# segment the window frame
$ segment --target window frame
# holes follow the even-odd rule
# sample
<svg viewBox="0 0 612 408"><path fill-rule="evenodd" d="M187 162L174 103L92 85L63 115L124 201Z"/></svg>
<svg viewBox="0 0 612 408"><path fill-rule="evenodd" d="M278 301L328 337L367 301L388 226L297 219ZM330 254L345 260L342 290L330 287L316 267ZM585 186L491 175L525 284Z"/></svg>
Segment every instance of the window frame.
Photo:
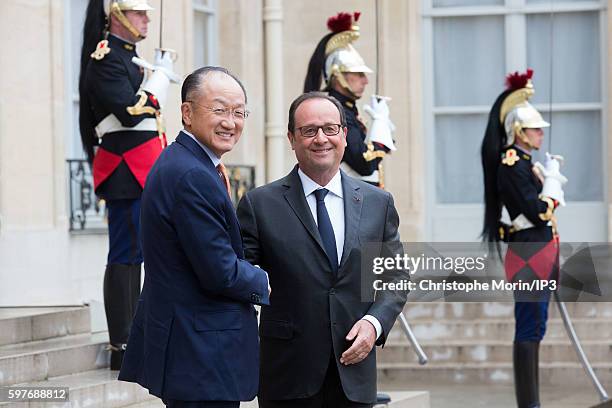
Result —
<svg viewBox="0 0 612 408"><path fill-rule="evenodd" d="M193 24L192 22L193 37L194 57L192 63L196 69L195 54L195 47L197 47L199 43L195 37L196 15L201 14L207 19L206 34L206 46L207 54L204 63L206 65L216 65L218 62L218 7L217 0L207 0L207 4L200 4L192 0L192 12Z"/></svg>
<svg viewBox="0 0 612 408"><path fill-rule="evenodd" d="M607 74L608 58L607 54L608 38L607 6L605 1L601 0L568 3L528 4L526 0L505 0L505 5L432 7L433 0L422 0L422 11L421 15L423 54L423 108L424 128L429 130L426 137L425 150L426 156L434 159L425 161L426 181L426 207L430 209L426 217L426 237L432 238L438 235L435 230L434 218L445 219L459 213L469 220L477 219L481 222L484 205L480 203L443 203L439 202L436 184L436 161L435 157L436 121L438 115L489 114L490 106L475 105L435 107L435 98L434 78L434 18L492 16L503 16L505 29L505 73L523 69L527 66L527 45L526 41L527 25L527 16L532 14L569 13L595 11L599 14L600 60L600 82L602 89L600 103L539 103L533 105L544 114L565 112L594 111L600 113L601 127L602 195L602 201L586 201L574 202L580 206L590 209L603 204L607 210L608 190L607 158L609 145L608 140L608 105ZM451 232L451 236L460 236Z"/></svg>

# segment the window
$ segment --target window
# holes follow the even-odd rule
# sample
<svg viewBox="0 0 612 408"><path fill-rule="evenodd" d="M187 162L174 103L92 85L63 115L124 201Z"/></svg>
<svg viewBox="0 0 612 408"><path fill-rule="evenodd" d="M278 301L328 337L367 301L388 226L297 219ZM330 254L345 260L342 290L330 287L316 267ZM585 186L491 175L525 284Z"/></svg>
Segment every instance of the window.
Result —
<svg viewBox="0 0 612 408"><path fill-rule="evenodd" d="M216 48L217 40L216 0L193 0L193 45L194 49L193 68L195 69L203 66L216 64L217 59Z"/></svg>
<svg viewBox="0 0 612 408"><path fill-rule="evenodd" d="M607 241L606 164L607 140L604 135L606 119L606 94L603 90L606 83L606 1L594 0L423 0L424 111L425 143L428 157L426 187L427 200L426 237L433 241L478 241L483 215L483 189L480 148L491 106L504 87L504 77L509 72L534 68L535 95L530 101L553 126L546 130L543 148L534 155L534 160L543 161L546 150L567 157L562 172L571 180L565 187L565 196L568 206L556 211L563 239L570 241Z"/></svg>
<svg viewBox="0 0 612 408"><path fill-rule="evenodd" d="M79 159L86 157L82 147L78 123L79 113L79 102L78 85L80 70L80 59L83 35L83 29L88 1L78 0L64 0L64 18L68 23L64 25L64 57L65 65L64 74L66 102L65 117L66 128L65 131L65 150L67 158Z"/></svg>
<svg viewBox="0 0 612 408"><path fill-rule="evenodd" d="M603 129L602 60L602 37L605 39L603 5L599 1L569 0L425 0L426 49L432 54L425 57L431 65L429 120L433 132L430 152L434 158L435 185L434 200L435 204L482 204L483 189L479 150L491 105L504 86L503 79L508 72L533 68L536 94L531 101L553 126L545 132L546 137L542 151L536 154L534 160L543 161L543 152L549 149L568 158L563 171L573 183L566 185L566 201L602 201L604 197Z"/></svg>

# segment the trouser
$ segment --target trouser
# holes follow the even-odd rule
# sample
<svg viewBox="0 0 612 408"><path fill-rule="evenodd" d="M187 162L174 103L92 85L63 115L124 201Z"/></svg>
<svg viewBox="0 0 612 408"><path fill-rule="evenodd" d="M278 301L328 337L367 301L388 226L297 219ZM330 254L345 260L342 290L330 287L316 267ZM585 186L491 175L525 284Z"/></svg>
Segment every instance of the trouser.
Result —
<svg viewBox="0 0 612 408"><path fill-rule="evenodd" d="M263 400L259 399L259 407L262 408L371 408L372 404L357 403L349 400L346 396L343 390L335 359L332 352L332 355L322 387L318 393L311 397L286 400Z"/></svg>
<svg viewBox="0 0 612 408"><path fill-rule="evenodd" d="M139 231L140 199L133 200L111 200L107 202L109 226L109 251L103 286L105 309L109 335L111 354L111 370L119 370L128 339L130 327L137 306L140 289L142 254L140 244Z"/></svg>
<svg viewBox="0 0 612 408"><path fill-rule="evenodd" d="M515 302L515 335L513 351L513 362L515 382L515 391L518 408L536 408L540 406L539 399L539 345L545 334L550 292L542 295L542 300L535 302Z"/></svg>

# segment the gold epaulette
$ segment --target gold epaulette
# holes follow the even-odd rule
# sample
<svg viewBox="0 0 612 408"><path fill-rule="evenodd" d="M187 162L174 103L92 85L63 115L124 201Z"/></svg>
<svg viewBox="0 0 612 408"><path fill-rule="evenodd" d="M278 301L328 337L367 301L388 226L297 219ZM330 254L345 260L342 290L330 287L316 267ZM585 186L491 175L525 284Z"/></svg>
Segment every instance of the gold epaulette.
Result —
<svg viewBox="0 0 612 408"><path fill-rule="evenodd" d="M102 60L109 52L110 54L111 49L108 45L108 40L101 40L97 45L95 50L90 54L90 57L96 60Z"/></svg>
<svg viewBox="0 0 612 408"><path fill-rule="evenodd" d="M130 106L126 108L128 113L133 116L144 114L146 113L151 114L156 114L156 109L151 106L145 106L148 98L146 93L142 92L139 92L140 98L134 106Z"/></svg>
<svg viewBox="0 0 612 408"><path fill-rule="evenodd" d="M374 150L374 146L372 143L368 143L367 146L368 150L364 153L363 152L363 156L366 162L368 162L378 158L384 158L386 154L386 152L382 150Z"/></svg>
<svg viewBox="0 0 612 408"><path fill-rule="evenodd" d="M504 164L508 166L513 166L516 162L520 160L520 158L517 153L518 152L514 149L509 149L503 154L502 159L502 164Z"/></svg>

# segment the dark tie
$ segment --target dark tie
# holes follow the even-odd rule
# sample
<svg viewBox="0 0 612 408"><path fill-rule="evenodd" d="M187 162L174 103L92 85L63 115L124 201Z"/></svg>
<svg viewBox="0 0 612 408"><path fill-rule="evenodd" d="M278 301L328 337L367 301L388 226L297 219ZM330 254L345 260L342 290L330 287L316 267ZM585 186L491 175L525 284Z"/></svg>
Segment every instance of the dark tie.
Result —
<svg viewBox="0 0 612 408"><path fill-rule="evenodd" d="M319 189L314 191L317 203L317 220L319 233L330 262L334 276L337 274L338 268L338 261L336 243L335 237L331 221L325 204L324 199L328 192L328 189Z"/></svg>

